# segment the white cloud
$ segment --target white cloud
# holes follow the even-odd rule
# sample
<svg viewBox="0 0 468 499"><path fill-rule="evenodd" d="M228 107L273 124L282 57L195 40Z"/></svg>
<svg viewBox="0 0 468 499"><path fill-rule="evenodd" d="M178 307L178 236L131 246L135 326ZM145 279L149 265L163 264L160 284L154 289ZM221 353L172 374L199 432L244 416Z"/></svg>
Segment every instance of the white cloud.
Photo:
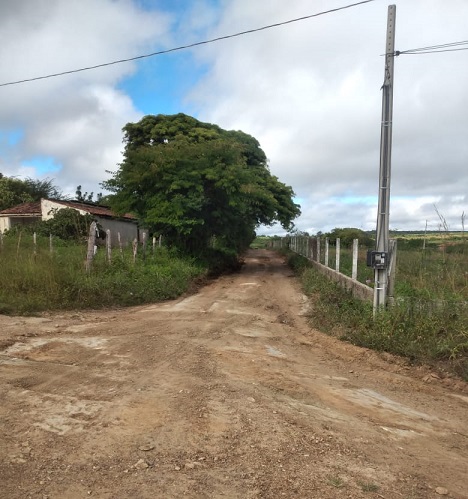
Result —
<svg viewBox="0 0 468 499"><path fill-rule="evenodd" d="M304 213L296 223L300 229L314 232L340 226L353 226L369 229L375 227L379 158L381 94L387 3L379 0L368 4L300 22L207 45L188 51L179 61L192 62L183 72L190 81L205 67L205 76L180 105L180 111L190 108L200 120L214 122L225 128L242 130L258 138L269 159L271 172L295 189ZM138 0L37 0L0 3L2 81L9 81L88 66L288 20L346 4L345 0L310 0L254 2L250 0L191 0L184 4L165 4L166 12L155 11L163 3ZM426 221L438 225L435 203L454 229L461 228L460 213L467 213L468 159L468 92L467 51L441 54L398 57L395 62L395 92L391 217L390 226L401 228L420 228ZM136 110L129 85L125 93L118 85L129 76L138 74L138 64L128 63L82 73L1 88L0 131L24 131L21 143L7 146L1 137L0 171L8 175L40 176L30 165L30 158L51 158L63 168L51 175L64 190L72 194L79 183L85 191L99 191L98 183L106 178L105 170L115 170L123 149L121 128L128 122L138 120L143 112L158 112L154 101L150 110ZM397 5L396 48L402 50L466 39L467 0L406 0ZM174 74L164 72L164 61L171 62L171 54L158 59L158 78L174 78Z"/></svg>
<svg viewBox="0 0 468 499"><path fill-rule="evenodd" d="M98 182L106 178L105 169L114 169L121 157L122 126L129 121L139 119L141 115L134 107L130 98L116 88L117 83L137 69L133 62L71 75L1 88L2 108L0 112L0 128L7 130L19 128L24 131L24 140L0 159L0 171L6 174L25 174L34 177L42 176L36 171L22 166L30 157L45 156L54 158L63 167L59 173L51 173L60 187L73 195L76 185L82 184L84 190L97 190ZM169 39L169 16L140 10L129 0L81 0L81 2L57 0L31 2L20 0L15 2L8 2L0 4L0 27L3 37L0 53L3 68L2 79L10 81L79 68L134 56L151 48L165 46Z"/></svg>
<svg viewBox="0 0 468 499"><path fill-rule="evenodd" d="M350 195L361 196L377 195L379 158L381 99L380 89L383 79L383 57L387 11L385 2L370 4L251 35L207 47L199 57L211 66L211 71L191 95L201 117L227 128L242 129L258 138L269 158L272 172L292 186L302 201L303 214L296 224L303 230L321 230L337 226L375 227L376 204L358 203L350 205L339 199ZM459 228L456 221L467 204L452 201L466 192L468 184L468 120L465 115L468 104L468 71L464 62L466 52L400 57L395 62L394 142L392 192L397 198L391 202L392 226L398 224L400 228L419 228L426 218L437 218L430 197L450 219L454 228ZM408 0L397 9L396 48L401 50L465 39L468 4L461 0ZM214 36L302 16L345 4L339 1L298 1L293 4L277 0L258 6L247 0L226 1L224 14Z"/></svg>

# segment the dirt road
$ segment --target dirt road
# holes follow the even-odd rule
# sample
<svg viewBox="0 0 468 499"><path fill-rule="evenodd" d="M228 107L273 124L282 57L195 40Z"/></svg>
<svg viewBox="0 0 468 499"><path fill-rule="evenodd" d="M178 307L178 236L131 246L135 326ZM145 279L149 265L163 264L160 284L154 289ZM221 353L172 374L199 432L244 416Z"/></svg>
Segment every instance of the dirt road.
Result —
<svg viewBox="0 0 468 499"><path fill-rule="evenodd" d="M160 304L116 311L73 313L36 318L0 317L0 497L5 498L219 498L405 498L468 497L468 395L462 383L448 387L439 380L400 361L337 341L314 330L306 319L308 304L295 279L279 257L265 250L250 251L242 272L213 281L193 296Z"/></svg>

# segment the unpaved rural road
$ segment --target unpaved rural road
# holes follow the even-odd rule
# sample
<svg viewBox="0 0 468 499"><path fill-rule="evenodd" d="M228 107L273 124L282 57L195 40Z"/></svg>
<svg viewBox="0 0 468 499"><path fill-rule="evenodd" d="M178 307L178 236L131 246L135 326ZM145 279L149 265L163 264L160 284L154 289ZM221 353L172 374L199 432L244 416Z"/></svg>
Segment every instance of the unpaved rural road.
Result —
<svg viewBox="0 0 468 499"><path fill-rule="evenodd" d="M464 383L446 383L425 371L407 366L405 362L339 342L314 330L306 319L308 303L282 260L271 251L250 251L242 272L209 283L193 296L159 304L115 311L53 315L38 318L0 317L0 498L133 498L407 498L468 497L468 394Z"/></svg>

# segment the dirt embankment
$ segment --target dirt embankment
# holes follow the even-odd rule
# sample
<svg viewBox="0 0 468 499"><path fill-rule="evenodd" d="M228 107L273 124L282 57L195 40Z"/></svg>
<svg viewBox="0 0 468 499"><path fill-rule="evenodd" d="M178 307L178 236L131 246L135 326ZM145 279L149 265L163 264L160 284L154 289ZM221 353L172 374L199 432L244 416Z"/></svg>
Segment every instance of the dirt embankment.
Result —
<svg viewBox="0 0 468 499"><path fill-rule="evenodd" d="M190 297L166 303L118 311L54 315L38 318L0 317L0 469L2 498L218 498L408 498L468 497L468 399L462 383L447 388L438 379L395 360L337 341L316 331L306 320L308 303L284 262L272 252L257 250L249 253L242 273L217 279Z"/></svg>

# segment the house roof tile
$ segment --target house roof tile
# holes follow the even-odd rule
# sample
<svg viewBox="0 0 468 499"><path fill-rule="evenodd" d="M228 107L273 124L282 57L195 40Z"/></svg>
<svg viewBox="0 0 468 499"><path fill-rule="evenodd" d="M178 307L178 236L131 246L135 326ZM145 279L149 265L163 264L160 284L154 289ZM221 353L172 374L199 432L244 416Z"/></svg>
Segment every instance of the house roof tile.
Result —
<svg viewBox="0 0 468 499"><path fill-rule="evenodd" d="M136 217L130 214L126 214L119 216L114 213L108 207L75 201L53 200L53 202L70 208L84 211L92 215L111 218L121 218L129 220L136 221ZM41 201L31 202L25 203L0 211L0 215L34 216L41 216Z"/></svg>
<svg viewBox="0 0 468 499"><path fill-rule="evenodd" d="M110 208L93 204L76 201L54 200L53 202L72 208L85 211L93 215L106 217L117 218L124 218L134 220L137 218L130 214L126 214L119 216L114 213Z"/></svg>
<svg viewBox="0 0 468 499"><path fill-rule="evenodd" d="M0 210L0 215L12 215L35 216L41 216L41 205L40 200L36 202L29 202L14 206L1 211Z"/></svg>

